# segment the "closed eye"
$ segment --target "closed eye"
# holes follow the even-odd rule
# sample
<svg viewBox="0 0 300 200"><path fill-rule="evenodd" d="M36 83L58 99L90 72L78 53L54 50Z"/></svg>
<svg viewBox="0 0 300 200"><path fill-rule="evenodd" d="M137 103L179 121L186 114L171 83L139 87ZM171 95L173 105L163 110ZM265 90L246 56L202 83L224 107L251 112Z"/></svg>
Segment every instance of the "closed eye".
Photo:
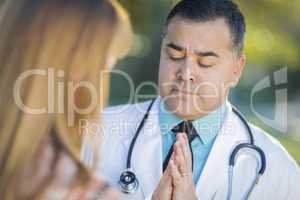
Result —
<svg viewBox="0 0 300 200"><path fill-rule="evenodd" d="M206 68L209 68L213 66L214 65L207 65L200 63L199 62L199 66Z"/></svg>
<svg viewBox="0 0 300 200"><path fill-rule="evenodd" d="M174 61L179 61L184 59L184 57L174 57L169 55L169 58Z"/></svg>
<svg viewBox="0 0 300 200"><path fill-rule="evenodd" d="M208 58L198 57L198 65L201 67L205 68L209 68L213 66L216 62L217 61L213 58Z"/></svg>
<svg viewBox="0 0 300 200"><path fill-rule="evenodd" d="M186 51L182 50L175 49L171 47L167 47L166 50L166 52L169 58L174 61L177 61L181 60L185 58L185 52Z"/></svg>

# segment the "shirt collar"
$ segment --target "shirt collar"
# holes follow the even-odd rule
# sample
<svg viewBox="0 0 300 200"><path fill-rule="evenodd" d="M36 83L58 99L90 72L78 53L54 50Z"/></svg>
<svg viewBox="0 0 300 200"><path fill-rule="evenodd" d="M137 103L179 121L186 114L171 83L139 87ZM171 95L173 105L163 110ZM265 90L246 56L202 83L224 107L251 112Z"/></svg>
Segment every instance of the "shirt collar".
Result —
<svg viewBox="0 0 300 200"><path fill-rule="evenodd" d="M192 122L203 144L206 145L212 141L216 136L219 132L224 121L227 112L226 101L225 102L215 110L209 113L205 116L200 118L193 121ZM161 101L159 113L159 120L161 132L164 134L172 133L171 129L178 124L183 121L183 120L167 110L166 104L162 101Z"/></svg>

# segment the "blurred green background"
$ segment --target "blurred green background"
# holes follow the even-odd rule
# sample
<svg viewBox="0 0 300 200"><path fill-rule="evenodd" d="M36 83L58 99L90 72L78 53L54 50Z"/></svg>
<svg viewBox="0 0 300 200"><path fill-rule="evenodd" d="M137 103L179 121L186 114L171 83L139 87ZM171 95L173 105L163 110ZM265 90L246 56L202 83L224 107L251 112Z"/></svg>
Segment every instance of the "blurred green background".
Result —
<svg viewBox="0 0 300 200"><path fill-rule="evenodd" d="M288 150L300 165L300 87L299 83L300 75L300 0L236 0L235 2L239 5L246 18L247 26L247 31L245 51L247 56L247 64L239 86L233 90L230 96L230 101L240 109L247 117L251 122L257 125L278 139ZM157 85L159 60L161 37L164 19L171 8L178 0L120 0L121 4L125 7L130 14L135 34L134 39L134 43L129 56L117 64L117 69L129 74L133 81L135 89L141 89L140 93L146 96L137 100L143 101L158 93L153 86L138 87L147 80ZM122 76L113 74L111 81L111 91L109 105L115 105L134 102L129 99L129 84ZM285 100L280 100L275 98L275 91L287 89L287 131L283 130L277 130L268 125L258 116L263 116L269 119L273 120L276 114L282 117L278 120L273 121L273 124L284 123L285 113L277 113L280 111L275 111L275 105L282 103L284 106ZM257 113L255 114L251 108L251 92L257 83L265 78L269 78L274 81L275 72L283 68L287 69L287 82L278 86L273 84L269 87L259 91L253 95L253 108Z"/></svg>

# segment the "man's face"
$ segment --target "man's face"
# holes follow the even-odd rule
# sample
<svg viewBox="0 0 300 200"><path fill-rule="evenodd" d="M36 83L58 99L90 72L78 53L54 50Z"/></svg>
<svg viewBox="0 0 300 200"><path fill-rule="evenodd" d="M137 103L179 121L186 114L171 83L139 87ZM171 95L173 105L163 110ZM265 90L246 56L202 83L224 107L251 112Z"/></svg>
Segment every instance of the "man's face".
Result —
<svg viewBox="0 0 300 200"><path fill-rule="evenodd" d="M234 50L229 27L224 19L220 18L212 21L202 22L196 22L176 16L171 21L167 29L166 35L162 43L160 63L159 78L160 95L166 103L169 110L178 116L185 119L195 119L205 115L216 108L223 103L227 96L230 88L236 85L238 81L245 62L244 55L238 58Z"/></svg>

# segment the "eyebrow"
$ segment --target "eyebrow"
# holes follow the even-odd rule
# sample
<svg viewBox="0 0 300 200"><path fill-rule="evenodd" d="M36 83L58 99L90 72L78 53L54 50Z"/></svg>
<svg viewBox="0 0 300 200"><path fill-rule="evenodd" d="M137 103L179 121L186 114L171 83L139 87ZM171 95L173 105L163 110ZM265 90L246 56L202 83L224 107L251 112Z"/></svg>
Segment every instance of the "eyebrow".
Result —
<svg viewBox="0 0 300 200"><path fill-rule="evenodd" d="M214 52L210 51L204 52L198 51L195 53L199 56L204 57L208 57L210 56L220 58L220 56ZM176 50L181 51L186 50L185 48L171 42L172 43L168 43L167 46L167 47L172 48Z"/></svg>
<svg viewBox="0 0 300 200"><path fill-rule="evenodd" d="M196 54L202 57L206 57L210 56L220 58L220 56L214 52L210 51L206 52L196 52Z"/></svg>
<svg viewBox="0 0 300 200"><path fill-rule="evenodd" d="M171 42L172 43L168 43L167 46L167 47L172 48L176 50L181 51L185 50L186 49L182 47Z"/></svg>

